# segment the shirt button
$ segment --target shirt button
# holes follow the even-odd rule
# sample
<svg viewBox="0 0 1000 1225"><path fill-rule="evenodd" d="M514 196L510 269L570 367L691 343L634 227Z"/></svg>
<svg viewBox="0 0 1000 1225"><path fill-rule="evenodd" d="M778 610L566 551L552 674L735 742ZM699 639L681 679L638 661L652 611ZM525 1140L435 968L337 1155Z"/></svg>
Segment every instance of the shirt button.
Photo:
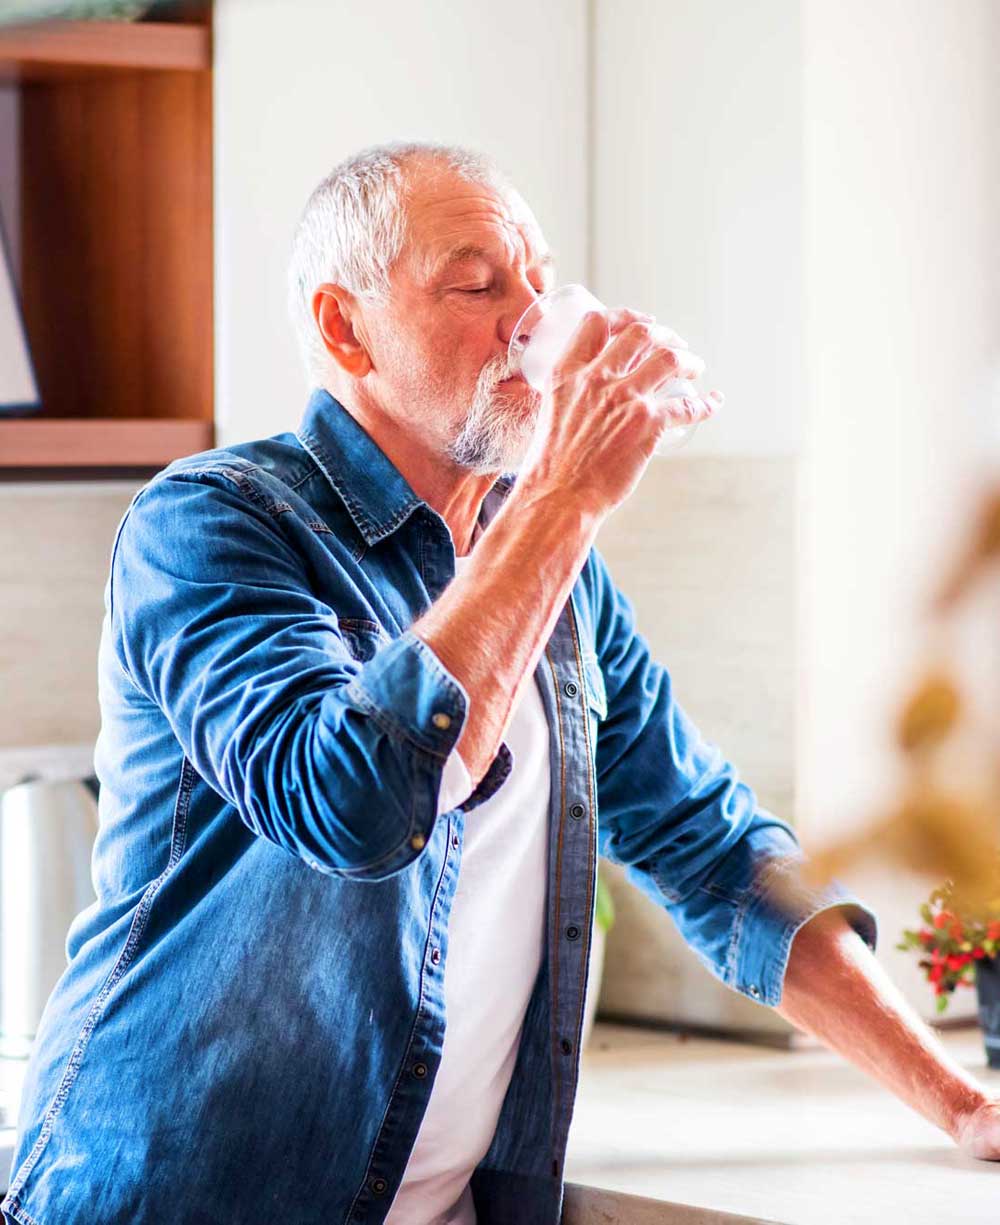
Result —
<svg viewBox="0 0 1000 1225"><path fill-rule="evenodd" d="M451 717L447 714L443 712L436 712L432 717L432 721L434 726L442 730L448 729L451 724Z"/></svg>
<svg viewBox="0 0 1000 1225"><path fill-rule="evenodd" d="M452 847L457 850L459 846L459 836L455 833L452 838Z"/></svg>
<svg viewBox="0 0 1000 1225"><path fill-rule="evenodd" d="M750 985L748 989L751 996L755 998L759 998L760 992L756 985Z"/></svg>
<svg viewBox="0 0 1000 1225"><path fill-rule="evenodd" d="M578 687L574 682L570 681L564 685L564 691L568 697L575 697L578 692Z"/></svg>
<svg viewBox="0 0 1000 1225"><path fill-rule="evenodd" d="M374 1194L380 1196L385 1194L388 1185L386 1179L379 1177L375 1177L370 1180L369 1186Z"/></svg>
<svg viewBox="0 0 1000 1225"><path fill-rule="evenodd" d="M566 928L566 938L572 941L578 939L581 933L580 928L575 925L571 925Z"/></svg>
<svg viewBox="0 0 1000 1225"><path fill-rule="evenodd" d="M424 836L418 834L411 837L410 844L414 850L419 851L423 849L426 843Z"/></svg>
<svg viewBox="0 0 1000 1225"><path fill-rule="evenodd" d="M560 1041L560 1050L565 1055L569 1055L572 1051L572 1043L565 1038Z"/></svg>
<svg viewBox="0 0 1000 1225"><path fill-rule="evenodd" d="M422 1079L426 1077L428 1070L427 1065L421 1062L419 1062L414 1065L412 1070L415 1077Z"/></svg>
<svg viewBox="0 0 1000 1225"><path fill-rule="evenodd" d="M585 814L585 809L583 805L579 803L574 803L570 809L570 814L572 818L579 820L583 818Z"/></svg>
<svg viewBox="0 0 1000 1225"><path fill-rule="evenodd" d="M433 948L431 955L431 960L434 965L438 965L441 960L441 953L439 948Z"/></svg>

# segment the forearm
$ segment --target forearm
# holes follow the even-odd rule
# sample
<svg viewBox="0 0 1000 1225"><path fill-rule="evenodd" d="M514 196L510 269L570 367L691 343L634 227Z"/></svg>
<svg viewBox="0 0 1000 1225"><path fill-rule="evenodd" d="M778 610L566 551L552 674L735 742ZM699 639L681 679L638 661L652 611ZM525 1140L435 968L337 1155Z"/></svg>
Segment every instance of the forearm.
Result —
<svg viewBox="0 0 1000 1225"><path fill-rule="evenodd" d="M963 1119L990 1100L973 1078L948 1055L937 1038L911 1008L859 936L853 931L838 911L823 911L798 930L792 943L781 1002L775 1010L795 1026L810 1033L881 1082L908 1104L957 1140Z"/></svg>
<svg viewBox="0 0 1000 1225"><path fill-rule="evenodd" d="M522 687L531 683L532 675L594 541L601 518L568 496L516 486L473 551L469 564L411 629L432 648L442 663L464 687L470 699L466 719L457 748L472 777L479 781L495 756Z"/></svg>

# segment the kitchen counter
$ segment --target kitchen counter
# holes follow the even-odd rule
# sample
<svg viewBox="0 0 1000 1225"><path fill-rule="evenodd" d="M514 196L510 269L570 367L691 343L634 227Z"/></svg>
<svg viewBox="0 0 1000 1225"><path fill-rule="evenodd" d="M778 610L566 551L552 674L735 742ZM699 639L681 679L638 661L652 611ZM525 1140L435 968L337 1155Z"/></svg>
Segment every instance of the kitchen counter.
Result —
<svg viewBox="0 0 1000 1225"><path fill-rule="evenodd" d="M817 1045L788 1051L599 1023L585 1057L568 1151L565 1225L721 1225L738 1221L792 1225L921 1225L960 1220L963 1225L993 1225L1000 1217L1000 1165L965 1159L946 1136L843 1061ZM954 1057L1000 1097L1000 1072L986 1069L979 1031L947 1031L942 1038ZM14 1099L23 1065L0 1060L0 1110ZM0 1186L6 1181L14 1132L0 1127Z"/></svg>
<svg viewBox="0 0 1000 1225"><path fill-rule="evenodd" d="M1000 1218L1000 1165L962 1157L948 1137L866 1076L817 1044L786 1050L599 1024L585 1056L566 1163L567 1182L673 1203L661 1215L631 1215L611 1198L601 1215L578 1210L578 1200L567 1198L567 1225L615 1225L619 1222L712 1222L725 1211L784 1225L920 1225L959 1220L964 1225L994 1225ZM979 1030L971 1028L942 1033L943 1044L992 1092L1000 1097L1000 1071L987 1069Z"/></svg>

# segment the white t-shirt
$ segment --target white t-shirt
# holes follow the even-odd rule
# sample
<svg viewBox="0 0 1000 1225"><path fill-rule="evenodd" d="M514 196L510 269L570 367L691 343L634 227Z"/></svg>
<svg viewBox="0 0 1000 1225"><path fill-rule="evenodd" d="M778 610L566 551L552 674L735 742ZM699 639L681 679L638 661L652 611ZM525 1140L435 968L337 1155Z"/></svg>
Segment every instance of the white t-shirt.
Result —
<svg viewBox="0 0 1000 1225"><path fill-rule="evenodd" d="M445 977L446 1028L442 1056L427 1108L400 1186L387 1218L387 1225L475 1225L476 1218L468 1179L490 1146L515 1063L523 1020L541 962L544 937L548 855L549 732L537 684L525 687L504 736L513 758L512 772L494 795L465 815L465 834L459 878L450 916ZM474 786L456 750L446 762L438 811L449 811L467 798ZM456 571L460 573L470 558L456 557Z"/></svg>

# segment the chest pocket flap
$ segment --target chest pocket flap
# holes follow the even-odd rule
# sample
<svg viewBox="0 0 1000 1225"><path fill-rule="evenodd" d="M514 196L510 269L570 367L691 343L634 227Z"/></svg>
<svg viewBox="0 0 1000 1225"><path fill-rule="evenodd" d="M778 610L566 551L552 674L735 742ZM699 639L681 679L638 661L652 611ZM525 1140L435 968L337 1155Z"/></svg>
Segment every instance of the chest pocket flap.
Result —
<svg viewBox="0 0 1000 1225"><path fill-rule="evenodd" d="M587 693L588 703L600 720L606 719L607 713L607 698L604 678L596 655L585 653L583 657L583 668Z"/></svg>

